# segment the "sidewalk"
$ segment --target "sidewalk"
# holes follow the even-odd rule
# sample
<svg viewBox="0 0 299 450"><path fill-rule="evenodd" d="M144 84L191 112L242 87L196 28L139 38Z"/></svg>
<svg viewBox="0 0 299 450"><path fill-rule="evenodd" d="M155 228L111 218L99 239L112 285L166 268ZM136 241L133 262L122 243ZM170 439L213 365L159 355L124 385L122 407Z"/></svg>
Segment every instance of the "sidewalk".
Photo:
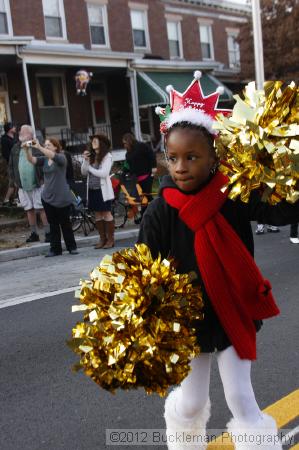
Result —
<svg viewBox="0 0 299 450"><path fill-rule="evenodd" d="M37 229L40 237L40 242L32 243L26 243L26 240L30 233L27 220L22 209L18 208L6 208L0 207L0 263L29 257L43 255L47 253L49 249L49 244L44 242L44 231L41 229ZM75 234L75 236L78 248L89 246L92 246L99 240L97 231L92 231L88 236L84 236L83 231L79 230ZM126 239L137 237L139 228L135 225L128 222L123 229L116 230L115 235L116 242Z"/></svg>

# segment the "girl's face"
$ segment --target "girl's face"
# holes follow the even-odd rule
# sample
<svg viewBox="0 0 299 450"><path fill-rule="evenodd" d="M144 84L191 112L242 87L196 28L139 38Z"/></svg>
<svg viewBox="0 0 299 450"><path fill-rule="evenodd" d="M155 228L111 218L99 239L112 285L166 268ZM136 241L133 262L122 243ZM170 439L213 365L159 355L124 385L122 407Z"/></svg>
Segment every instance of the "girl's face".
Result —
<svg viewBox="0 0 299 450"><path fill-rule="evenodd" d="M100 151L100 146L99 139L97 138L93 138L92 141L92 147L95 152Z"/></svg>
<svg viewBox="0 0 299 450"><path fill-rule="evenodd" d="M46 149L56 152L57 152L57 148L55 147L51 141L47 140L46 140L44 145Z"/></svg>
<svg viewBox="0 0 299 450"><path fill-rule="evenodd" d="M178 188L185 192L189 192L197 189L208 180L212 168L216 162L216 157L207 140L204 136L201 136L197 130L187 129L181 129L180 128L172 130L167 140L167 150L169 161L169 171L171 176Z"/></svg>

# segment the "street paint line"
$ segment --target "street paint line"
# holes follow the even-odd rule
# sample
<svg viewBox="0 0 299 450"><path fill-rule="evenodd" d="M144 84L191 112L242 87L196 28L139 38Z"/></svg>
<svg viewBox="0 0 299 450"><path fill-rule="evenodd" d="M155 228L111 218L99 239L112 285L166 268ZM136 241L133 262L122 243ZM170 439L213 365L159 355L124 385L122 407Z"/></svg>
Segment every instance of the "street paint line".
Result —
<svg viewBox="0 0 299 450"><path fill-rule="evenodd" d="M35 293L9 299L10 300L5 300L0 302L0 309L28 302L30 302L44 298L55 296L66 293L74 291L79 288L77 286L49 292L41 293Z"/></svg>
<svg viewBox="0 0 299 450"><path fill-rule="evenodd" d="M268 414L275 418L278 428L281 428L299 416L299 389L297 389L266 408L262 411ZM218 437L214 442L209 444L207 448L210 450L234 450L234 446L228 443L229 439L229 433L224 433L223 435ZM290 436L295 436L299 431L299 427L296 427L289 432ZM291 449L294 450L299 450L299 443Z"/></svg>
<svg viewBox="0 0 299 450"><path fill-rule="evenodd" d="M297 389L268 407L264 409L264 412L274 417L277 423L278 428L281 428L296 418L299 414L299 389Z"/></svg>
<svg viewBox="0 0 299 450"><path fill-rule="evenodd" d="M299 443L294 446L290 447L290 449L288 450L299 450Z"/></svg>

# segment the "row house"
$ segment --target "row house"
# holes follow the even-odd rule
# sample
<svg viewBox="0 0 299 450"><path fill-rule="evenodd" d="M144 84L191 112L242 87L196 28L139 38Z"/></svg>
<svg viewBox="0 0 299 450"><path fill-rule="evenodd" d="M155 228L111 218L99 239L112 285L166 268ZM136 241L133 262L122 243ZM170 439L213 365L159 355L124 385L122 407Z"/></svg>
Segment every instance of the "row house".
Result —
<svg viewBox="0 0 299 450"><path fill-rule="evenodd" d="M184 90L191 79L194 70L202 70L202 82L205 94L209 94L219 85L224 85L225 91L221 98L222 106L228 106L232 100L232 93L239 89L238 78L240 67L240 50L236 39L242 24L248 20L249 10L247 6L239 5L222 0L72 0L0 0L0 125L9 119L18 124L29 123L46 134L71 139L75 135L87 135L93 131L103 131L111 137L114 148L120 147L122 133L132 130L138 138L158 139L158 121L154 113L154 106L164 104L168 101L165 86L172 83L178 90ZM85 96L76 95L75 75L81 68L93 74Z"/></svg>

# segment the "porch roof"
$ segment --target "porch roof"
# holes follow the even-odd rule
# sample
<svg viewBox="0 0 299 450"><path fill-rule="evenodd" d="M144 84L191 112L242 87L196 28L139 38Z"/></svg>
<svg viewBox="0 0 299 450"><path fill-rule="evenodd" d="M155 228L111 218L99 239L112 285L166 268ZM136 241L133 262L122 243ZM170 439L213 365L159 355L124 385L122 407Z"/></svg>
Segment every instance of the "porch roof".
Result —
<svg viewBox="0 0 299 450"><path fill-rule="evenodd" d="M168 95L165 91L165 87L170 84L174 86L174 88L180 92L184 92L193 79L193 72L171 72L167 71L161 72L156 71L150 72L149 71L145 72L139 71L137 74L137 84L139 107L146 107L169 103L169 99ZM220 97L219 101L222 102L233 101L232 92L215 77L207 73L203 73L200 81L205 95L208 95L215 91L218 86L224 86L224 92Z"/></svg>
<svg viewBox="0 0 299 450"><path fill-rule="evenodd" d="M21 48L20 53L27 64L42 64L60 66L78 66L83 65L93 67L112 67L127 68L128 61L137 57L135 53L118 52L107 49L99 50L91 50L85 49L83 45L79 44L46 44L37 42L33 42Z"/></svg>

